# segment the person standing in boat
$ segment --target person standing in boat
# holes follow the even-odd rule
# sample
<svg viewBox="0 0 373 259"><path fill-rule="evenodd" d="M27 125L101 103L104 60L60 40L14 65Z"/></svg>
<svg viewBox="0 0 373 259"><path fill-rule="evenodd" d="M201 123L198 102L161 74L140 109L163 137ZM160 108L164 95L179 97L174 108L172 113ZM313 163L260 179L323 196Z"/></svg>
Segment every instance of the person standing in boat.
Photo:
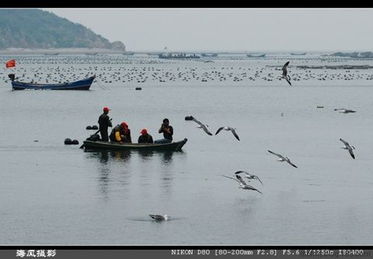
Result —
<svg viewBox="0 0 373 259"><path fill-rule="evenodd" d="M143 128L145 129L142 129L140 133L141 133L141 134L138 139L138 143L153 143L153 139L151 135L149 134L148 133L147 129Z"/></svg>
<svg viewBox="0 0 373 259"><path fill-rule="evenodd" d="M110 139L112 142L127 143L132 143L131 137L131 133L127 123L126 122L122 122L121 124L114 127L110 135Z"/></svg>
<svg viewBox="0 0 373 259"><path fill-rule="evenodd" d="M112 127L111 119L109 118L108 114L110 110L108 107L104 107L103 110L103 114L101 115L100 116L98 120L99 125L99 129L102 141L109 141L108 134L108 127Z"/></svg>
<svg viewBox="0 0 373 259"><path fill-rule="evenodd" d="M163 144L164 143L171 143L173 139L173 128L170 124L169 126L169 120L166 118L165 118L158 132L161 133L163 133L164 139L157 140L153 143Z"/></svg>

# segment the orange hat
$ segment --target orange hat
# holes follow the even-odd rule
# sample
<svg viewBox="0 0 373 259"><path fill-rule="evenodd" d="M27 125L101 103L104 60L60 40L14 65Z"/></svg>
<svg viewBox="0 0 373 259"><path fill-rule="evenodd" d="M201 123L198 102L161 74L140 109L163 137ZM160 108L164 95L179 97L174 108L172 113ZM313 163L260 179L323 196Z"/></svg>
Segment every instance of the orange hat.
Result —
<svg viewBox="0 0 373 259"><path fill-rule="evenodd" d="M104 107L103 109L104 113L106 111L110 111L110 109L108 107Z"/></svg>
<svg viewBox="0 0 373 259"><path fill-rule="evenodd" d="M142 129L140 133L143 135L147 134L147 132L148 134L147 129L143 128L145 129Z"/></svg>
<svg viewBox="0 0 373 259"><path fill-rule="evenodd" d="M128 128L128 124L126 122L122 122L121 125L123 128Z"/></svg>

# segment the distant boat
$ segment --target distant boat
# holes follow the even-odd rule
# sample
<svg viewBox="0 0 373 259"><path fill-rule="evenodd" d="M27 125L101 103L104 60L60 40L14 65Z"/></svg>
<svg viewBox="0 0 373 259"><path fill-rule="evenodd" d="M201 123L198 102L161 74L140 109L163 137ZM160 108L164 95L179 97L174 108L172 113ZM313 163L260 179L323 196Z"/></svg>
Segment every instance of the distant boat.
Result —
<svg viewBox="0 0 373 259"><path fill-rule="evenodd" d="M40 90L89 90L90 87L92 83L95 78L95 75L85 79L77 81L71 82L62 83L54 84L44 84L30 83L15 81L14 74L10 74L9 77L12 81L12 86L13 90L23 90L27 89Z"/></svg>
<svg viewBox="0 0 373 259"><path fill-rule="evenodd" d="M121 54L124 55L133 55L136 53L132 52L126 52L128 51L125 52Z"/></svg>
<svg viewBox="0 0 373 259"><path fill-rule="evenodd" d="M162 53L157 56L161 59L199 59L200 57L199 55L193 54L188 55L184 53Z"/></svg>
<svg viewBox="0 0 373 259"><path fill-rule="evenodd" d="M252 54L247 54L247 57L259 58L264 57L266 56L265 52L264 54L256 54L258 55Z"/></svg>
<svg viewBox="0 0 373 259"><path fill-rule="evenodd" d="M96 53L84 53L87 55L98 55L98 52L94 52Z"/></svg>
<svg viewBox="0 0 373 259"><path fill-rule="evenodd" d="M44 55L49 56L53 55L54 56L55 55L59 55L59 53L44 53Z"/></svg>
<svg viewBox="0 0 373 259"><path fill-rule="evenodd" d="M201 55L204 57L216 57L219 55L216 53L202 53Z"/></svg>
<svg viewBox="0 0 373 259"><path fill-rule="evenodd" d="M292 55L306 55L306 53L289 53Z"/></svg>

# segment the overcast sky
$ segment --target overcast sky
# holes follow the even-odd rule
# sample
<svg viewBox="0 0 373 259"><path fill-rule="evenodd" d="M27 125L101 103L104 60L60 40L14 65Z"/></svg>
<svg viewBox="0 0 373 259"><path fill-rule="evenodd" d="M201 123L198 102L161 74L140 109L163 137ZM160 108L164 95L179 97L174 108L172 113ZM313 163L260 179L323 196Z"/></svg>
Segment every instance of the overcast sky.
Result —
<svg viewBox="0 0 373 259"><path fill-rule="evenodd" d="M125 44L128 51L162 50L167 46L168 50L173 51L183 50L188 51L198 50L205 51L305 51L373 50L373 8L356 9L337 8L333 9L297 8L114 8L89 8L85 9L77 8L43 8L73 22L80 23L111 41L119 40Z"/></svg>

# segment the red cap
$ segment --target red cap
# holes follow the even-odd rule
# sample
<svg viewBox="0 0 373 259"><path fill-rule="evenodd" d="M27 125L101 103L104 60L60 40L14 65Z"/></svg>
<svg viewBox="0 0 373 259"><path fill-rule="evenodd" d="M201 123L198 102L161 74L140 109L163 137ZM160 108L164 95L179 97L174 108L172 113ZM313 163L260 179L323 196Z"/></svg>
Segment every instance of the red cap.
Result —
<svg viewBox="0 0 373 259"><path fill-rule="evenodd" d="M126 122L122 122L121 125L123 128L128 128L128 124Z"/></svg>
<svg viewBox="0 0 373 259"><path fill-rule="evenodd" d="M104 113L106 111L110 111L110 109L108 107L104 107L103 109Z"/></svg>
<svg viewBox="0 0 373 259"><path fill-rule="evenodd" d="M145 129L142 129L140 133L143 135L147 134L147 132L148 134L147 129L143 128Z"/></svg>

